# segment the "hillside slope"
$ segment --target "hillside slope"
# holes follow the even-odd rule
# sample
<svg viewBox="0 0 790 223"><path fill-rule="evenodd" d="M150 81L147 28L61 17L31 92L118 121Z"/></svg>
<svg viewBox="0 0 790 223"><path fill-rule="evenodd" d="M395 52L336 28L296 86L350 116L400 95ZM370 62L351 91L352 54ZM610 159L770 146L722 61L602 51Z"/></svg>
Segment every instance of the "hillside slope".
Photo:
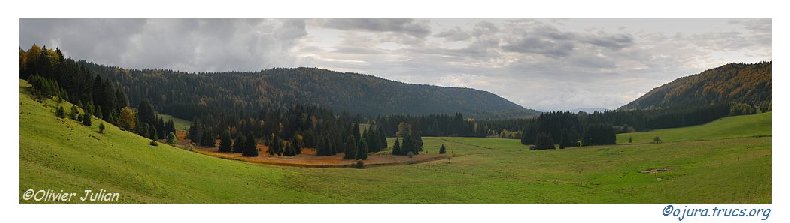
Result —
<svg viewBox="0 0 790 223"><path fill-rule="evenodd" d="M436 153L439 146L444 144L453 156L450 162L442 162L360 169L344 168L299 168L256 165L210 157L161 144L157 147L149 146L148 140L108 124L106 134L97 133L99 120L95 119L92 127L83 126L75 121L58 119L54 114L55 101L37 102L24 92L29 88L23 87L20 92L19 137L19 203L36 203L21 199L27 189L78 192L89 189L120 193L120 203L771 203L771 136L753 137L749 134L770 134L771 113L721 119L692 131L687 128L662 130L661 136L667 138L663 144L647 144L637 140L635 144L599 146L557 150L534 151L512 139L432 137L425 137L426 153ZM640 171L652 168L667 168L671 171L643 175ZM741 133L732 130L748 127ZM672 135L685 135L673 139Z"/></svg>
<svg viewBox="0 0 790 223"><path fill-rule="evenodd" d="M649 109L676 108L686 106L696 106L737 102L764 107L770 106L772 94L772 61L752 64L733 63L707 70L701 73L680 78L656 88L637 99L618 109L624 110Z"/></svg>
<svg viewBox="0 0 790 223"><path fill-rule="evenodd" d="M26 92L29 88L25 81L20 81L20 92L20 165L19 186L20 194L29 189L49 189L57 191L78 192L88 189L97 191L101 189L120 193L120 203L242 203L261 202L265 203L294 202L326 202L323 197L295 191L278 185L289 171L275 167L262 167L235 161L225 160L201 155L162 144L156 147L148 145L149 140L106 123L106 134L98 133L98 119L94 119L92 127L86 127L73 120L57 118L54 114L55 100L44 101L47 106L34 100ZM34 203L21 199L20 203ZM71 107L65 101L63 107ZM83 203L76 200L72 203Z"/></svg>
<svg viewBox="0 0 790 223"><path fill-rule="evenodd" d="M316 105L337 111L373 116L395 114L417 115L462 113L467 116L478 118L491 118L498 119L528 117L539 113L523 107L489 92L467 88L445 87L397 82L369 75L312 68L278 68L252 72L188 73L169 70L133 70L104 66L82 62L91 70L105 78L109 78L124 89L133 105L144 99L154 104L160 112L170 114L183 119L191 120L193 116L207 109L222 108L232 108L254 113L262 107L288 107L295 104Z"/></svg>
<svg viewBox="0 0 790 223"><path fill-rule="evenodd" d="M618 134L617 139L617 144L623 144L627 143L629 137L632 138L632 142L636 144L649 143L657 136L661 138L663 142L691 141L700 140L711 140L737 138L762 137L771 137L772 133L772 112L765 113L728 117L722 118L712 122L701 125L678 128L666 129L659 129L646 132L638 132Z"/></svg>

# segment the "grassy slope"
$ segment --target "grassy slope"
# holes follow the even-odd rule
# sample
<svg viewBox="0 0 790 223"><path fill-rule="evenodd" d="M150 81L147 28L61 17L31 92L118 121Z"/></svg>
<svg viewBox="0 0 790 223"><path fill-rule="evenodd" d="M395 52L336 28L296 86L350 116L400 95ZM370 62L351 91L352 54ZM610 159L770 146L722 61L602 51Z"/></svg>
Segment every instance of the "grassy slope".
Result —
<svg viewBox="0 0 790 223"><path fill-rule="evenodd" d="M148 140L109 125L107 134L98 134L96 125L90 128L81 126L77 122L55 118L52 107L45 107L20 93L20 194L28 188L76 191L101 188L120 193L122 202L183 203L495 203L771 203L771 137L753 138L737 132L707 130L703 138L719 140L687 141L679 137L674 143L671 134L683 135L688 129L664 130L665 144L647 144L619 145L547 151L529 151L516 140L504 139L453 138L425 138L425 149L433 154L443 142L455 156L450 163L434 163L361 169L313 169L255 165L203 156L164 145L153 147L147 145ZM642 175L639 170L659 167L671 168L669 172ZM757 132L770 134L770 126L753 124ZM725 119L708 125L730 126L733 119ZM769 113L753 116L759 119L770 121Z"/></svg>
<svg viewBox="0 0 790 223"><path fill-rule="evenodd" d="M181 119L170 115L164 114L159 114L157 115L165 121L172 120L174 121L174 125L176 130L188 130L191 124L191 122L187 120Z"/></svg>
<svg viewBox="0 0 790 223"><path fill-rule="evenodd" d="M61 190L73 192L79 192L85 189L103 189L120 193L122 202L137 203L205 203L209 202L228 203L242 203L257 202L276 203L284 201L291 202L320 202L325 198L304 193L298 193L281 185L284 175L293 173L286 169L275 167L262 167L249 164L204 156L161 144L157 147L149 146L148 140L108 124L105 135L98 133L98 120L94 120L94 125L89 128L72 120L56 118L53 107L46 107L32 99L29 95L20 93L20 194L29 188ZM47 99L46 105L54 106L56 102Z"/></svg>
<svg viewBox="0 0 790 223"><path fill-rule="evenodd" d="M758 114L730 117L726 117L719 120L702 125L681 128L669 129L662 129L645 132L637 132L633 133L619 134L617 139L617 143L622 144L627 143L630 136L635 144L648 143L652 141L654 137L659 136L665 142L699 140L712 140L730 138L757 137L771 136L771 112Z"/></svg>

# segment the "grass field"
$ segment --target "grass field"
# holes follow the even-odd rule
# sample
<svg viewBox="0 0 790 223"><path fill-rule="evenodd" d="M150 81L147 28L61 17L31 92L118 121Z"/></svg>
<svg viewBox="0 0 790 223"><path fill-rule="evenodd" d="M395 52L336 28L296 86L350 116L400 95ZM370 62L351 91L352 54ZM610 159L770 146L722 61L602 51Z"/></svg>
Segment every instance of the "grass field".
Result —
<svg viewBox="0 0 790 223"><path fill-rule="evenodd" d="M756 137L770 137L772 133L771 122L771 112L765 114L749 115L729 117L725 117L718 121L708 123L703 125L672 129L662 129L645 132L640 132L621 134L617 135L617 144L624 144L628 142L628 138L632 136L632 143L637 144L650 143L656 135L661 138L663 142L671 142L697 140L715 140L733 138Z"/></svg>
<svg viewBox="0 0 790 223"><path fill-rule="evenodd" d="M191 122L187 120L182 119L166 114L159 114L157 115L165 121L172 120L173 120L174 124L176 130L182 130L186 131L190 128Z"/></svg>
<svg viewBox="0 0 790 223"><path fill-rule="evenodd" d="M210 157L161 144L157 147L149 146L148 140L110 125L104 134L98 133L98 120L94 120L94 127L85 127L74 121L58 119L54 114L54 101L37 102L24 92L26 84L20 80L20 128L19 183L20 203L31 203L20 198L27 189L48 189L80 192L89 189L119 192L122 203L771 203L771 113L727 118L702 126L623 135L617 137L619 142L631 135L635 144L603 146L544 151L530 151L516 140L491 138L424 138L425 148L429 153L436 153L440 144L445 144L453 157L450 161L360 169L344 168L317 169L260 165ZM667 172L644 174L638 171L653 168L668 168ZM664 144L646 144L656 133L664 139Z"/></svg>

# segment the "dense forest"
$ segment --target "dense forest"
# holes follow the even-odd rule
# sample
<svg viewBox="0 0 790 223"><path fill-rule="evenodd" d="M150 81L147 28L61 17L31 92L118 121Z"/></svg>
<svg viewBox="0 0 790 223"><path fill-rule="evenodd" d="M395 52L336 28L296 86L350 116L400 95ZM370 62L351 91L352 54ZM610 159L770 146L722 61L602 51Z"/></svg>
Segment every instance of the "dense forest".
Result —
<svg viewBox="0 0 790 223"><path fill-rule="evenodd" d="M494 94L488 92L466 88L442 87L396 82L373 76L354 73L345 73L313 68L281 68L269 69L258 72L208 72L190 73L160 69L126 69L83 62L88 69L114 82L125 90L133 104L146 99L160 111L189 121L206 111L226 108L248 112L256 112L264 108L286 109L296 104L317 106L339 112L346 112L373 117L380 115L418 115L463 113L477 118L494 119L508 119L535 116L538 112L524 108Z"/></svg>
<svg viewBox="0 0 790 223"><path fill-rule="evenodd" d="M618 110L659 109L669 109L692 106L742 103L753 107L762 111L771 110L772 84L772 61L752 64L738 63L727 64L716 68L710 69L695 75L683 77L653 89L641 97L623 106Z"/></svg>
<svg viewBox="0 0 790 223"><path fill-rule="evenodd" d="M188 103L177 103L185 108L206 107L191 113L193 122L187 134L188 138L197 145L218 148L218 152L241 153L245 156L258 156L257 144L261 142L268 147L267 153L271 156L293 156L301 153L303 148L315 148L317 156L328 156L344 153L344 159L366 159L368 153L375 153L387 148L386 135L383 128L369 124L364 128L360 127L360 118L347 113L335 114L332 110L315 106L292 103L233 103L227 104L223 102L207 103L202 99ZM151 139L151 145L156 145L158 140L175 143L175 129L173 120L165 121L158 117L153 101L160 103L173 102L165 97L152 97L146 94L139 94L135 107L130 107L126 92L131 91L136 94L133 87L121 85L127 82L113 81L93 73L97 65L65 58L59 49L54 50L34 45L28 50L19 49L19 77L28 81L34 88L34 96L40 99L49 98L68 101L75 105L68 112L62 107L56 108L55 115L61 118L70 117L90 127L93 116L114 124L123 129ZM406 123L399 123L397 148L392 155L413 155L422 151L422 140L417 129ZM177 95L189 95L176 89L170 93ZM222 91L216 91L217 97L224 97ZM104 131L102 122L99 131Z"/></svg>
<svg viewBox="0 0 790 223"><path fill-rule="evenodd" d="M374 123L382 128L387 137L395 137L399 123L407 123L419 130L422 136L440 136L463 137L486 137L486 131L482 128L478 128L477 123L474 119L466 118L466 120L460 112L453 115L441 114L434 114L423 116L409 116L395 115L379 117L375 119Z"/></svg>
<svg viewBox="0 0 790 223"><path fill-rule="evenodd" d="M524 145L536 145L537 149L546 148L554 148L552 144L557 144L560 148L592 145L615 144L615 134L624 132L645 131L654 129L671 128L703 124L724 117L734 115L753 114L761 111L745 105L737 103L672 109L648 110L614 110L589 114L585 112L574 113L557 111L543 113L536 118L511 120L482 121L477 124L478 128L485 130L488 136L508 138L519 138ZM548 141L552 143L545 143L543 147L537 145Z"/></svg>
<svg viewBox="0 0 790 223"><path fill-rule="evenodd" d="M480 121L476 126L485 130L487 135L510 138L520 138L523 144L535 145L534 149L551 149L556 144L560 147L606 144L613 144L616 133L680 127L703 124L723 117L771 111L771 61L753 64L729 64L703 72L699 74L681 78L657 88L617 110L590 113L550 112L541 114L538 118L509 120Z"/></svg>
<svg viewBox="0 0 790 223"><path fill-rule="evenodd" d="M237 141L259 140L263 144L267 146L269 155L292 156L300 154L302 149L307 147L316 149L316 155L323 156L329 156L344 152L347 159L364 159L367 153L379 152L387 148L386 138L381 128L372 125L361 129L359 121L346 113L337 115L330 110L311 106L297 105L287 109L263 109L255 113L240 112L236 113L212 112L196 117L188 133L188 138L200 146L214 147L218 145L221 152L243 152L243 148L236 150L232 145ZM220 143L216 143L218 136Z"/></svg>
<svg viewBox="0 0 790 223"><path fill-rule="evenodd" d="M77 62L72 59L64 57L60 49L49 49L33 45L26 51L19 48L19 78L27 80L35 90L33 94L39 98L54 97L58 100L65 100L75 105L69 109L68 116L74 119L79 119L84 125L92 125L89 117L94 116L116 125L126 130L134 132L153 140L168 138L175 130L174 123L170 121L165 121L157 117L154 108L144 100L139 102L136 109L129 107L127 96L118 86L87 69L81 62ZM66 117L66 108L57 108L58 116Z"/></svg>
<svg viewBox="0 0 790 223"><path fill-rule="evenodd" d="M159 111L192 121L186 137L198 146L217 147L219 151L241 153L246 156L258 156L257 144L268 146L267 153L272 156L292 156L300 154L303 148L315 148L317 156L330 156L343 153L345 159L366 159L368 153L376 153L388 148L386 137L395 137L392 155L414 155L422 151L422 136L479 137L515 138L535 149L546 149L608 144L613 144L617 133L703 124L726 116L758 113L771 110L771 62L752 64L730 64L677 80L654 89L647 94L617 110L590 113L552 112L538 113L521 107L490 93L471 89L406 84L354 73L343 73L311 68L279 68L254 72L189 73L167 70L129 70L65 58L59 49L54 50L34 45L28 50L19 49L19 76L33 85L37 98L52 97L70 102L76 106L56 109L58 117L69 117L90 126L91 115L153 140L176 141L174 121L164 121L156 115Z"/></svg>

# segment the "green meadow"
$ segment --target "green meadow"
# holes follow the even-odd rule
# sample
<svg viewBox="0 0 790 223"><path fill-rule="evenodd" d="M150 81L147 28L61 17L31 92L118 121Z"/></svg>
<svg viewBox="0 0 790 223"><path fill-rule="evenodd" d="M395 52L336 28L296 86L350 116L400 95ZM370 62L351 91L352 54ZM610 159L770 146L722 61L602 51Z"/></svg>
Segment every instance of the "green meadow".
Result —
<svg viewBox="0 0 790 223"><path fill-rule="evenodd" d="M427 153L437 153L440 145L444 143L452 157L448 160L418 164L355 169L349 168L309 168L270 166L216 158L165 145L150 146L147 139L125 131L107 123L105 133L99 133L98 126L101 120L94 119L90 128L75 121L56 117L54 112L57 105L70 108L70 104L49 99L38 102L28 94L29 85L20 80L19 147L19 203L37 203L21 198L27 189L78 192L88 189L120 193L120 203L663 203L772 203L771 113L724 118L705 125L618 135L618 144L557 150L532 151L515 139L431 137L423 138ZM648 143L656 136L662 137L662 144ZM651 169L666 169L655 173L640 173ZM628 137L632 137L633 143L627 144ZM82 203L75 199L70 203Z"/></svg>
<svg viewBox="0 0 790 223"><path fill-rule="evenodd" d="M173 120L175 129L178 130L184 130L184 131L188 130L191 124L191 122L187 120L182 119L165 114L158 114L159 118L163 119L165 121Z"/></svg>

